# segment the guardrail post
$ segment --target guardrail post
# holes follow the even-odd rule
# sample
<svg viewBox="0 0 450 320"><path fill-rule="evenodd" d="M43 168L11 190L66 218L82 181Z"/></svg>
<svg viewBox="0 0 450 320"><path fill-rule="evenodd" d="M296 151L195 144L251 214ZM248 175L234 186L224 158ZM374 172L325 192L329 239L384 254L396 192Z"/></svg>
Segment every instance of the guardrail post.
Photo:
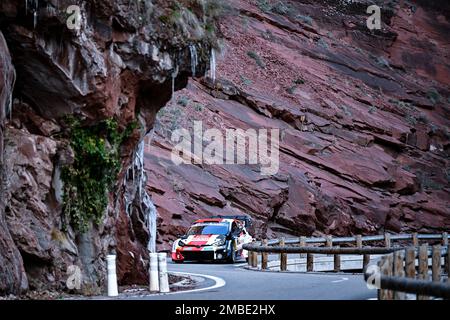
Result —
<svg viewBox="0 0 450 320"><path fill-rule="evenodd" d="M261 269L263 270L267 270L268 268L268 253L266 252L262 252L261 255ZM262 241L262 245L265 246L269 245L268 244L268 240L267 239L263 239Z"/></svg>
<svg viewBox="0 0 450 320"><path fill-rule="evenodd" d="M394 254L394 276L403 277L405 277L404 262L404 251L396 251ZM406 293L398 291L394 291L394 300L405 300L406 298Z"/></svg>
<svg viewBox="0 0 450 320"><path fill-rule="evenodd" d="M446 232L445 231L442 235L442 243L443 247L448 247L448 233ZM447 265L448 263L448 258L446 255L444 258L444 265Z"/></svg>
<svg viewBox="0 0 450 320"><path fill-rule="evenodd" d="M281 253L280 256L280 271L286 271L287 269L287 254L285 253ZM280 241L280 246L283 247L285 246L285 239L283 236Z"/></svg>
<svg viewBox="0 0 450 320"><path fill-rule="evenodd" d="M302 236L301 238L300 236L300 247L305 247L306 245L306 237ZM301 253L300 256L300 258L304 258L307 256L303 253Z"/></svg>
<svg viewBox="0 0 450 320"><path fill-rule="evenodd" d="M416 231L414 234L413 232L412 239L412 243L414 247L418 247L419 245L418 233Z"/></svg>
<svg viewBox="0 0 450 320"><path fill-rule="evenodd" d="M405 254L405 267L406 277L414 279L416 276L416 268L415 264L416 260L416 249L411 247L406 249Z"/></svg>
<svg viewBox="0 0 450 320"><path fill-rule="evenodd" d="M159 280L160 292L163 293L169 293L170 291L167 268L167 253L158 253L158 260Z"/></svg>
<svg viewBox="0 0 450 320"><path fill-rule="evenodd" d="M308 253L307 256L307 272L313 272L314 270L314 255L310 253Z"/></svg>
<svg viewBox="0 0 450 320"><path fill-rule="evenodd" d="M446 259L447 257L446 264L446 269L448 277L446 282L450 284L450 245L448 246L447 247L447 254Z"/></svg>
<svg viewBox="0 0 450 320"><path fill-rule="evenodd" d="M331 248L333 246L333 242L332 237L331 235L326 235L325 240L326 238L326 242L325 246ZM335 261L335 255L333 255L333 264ZM329 254L326 256L330 256Z"/></svg>
<svg viewBox="0 0 450 320"><path fill-rule="evenodd" d="M333 246L333 242L332 237L331 235L327 235L326 238L326 247L332 248L331 247Z"/></svg>
<svg viewBox="0 0 450 320"><path fill-rule="evenodd" d="M432 249L432 281L436 282L440 282L441 278L441 246L439 245L434 245Z"/></svg>
<svg viewBox="0 0 450 320"><path fill-rule="evenodd" d="M448 241L448 234L449 233L445 232L442 235L442 244L443 246L447 246L449 242Z"/></svg>
<svg viewBox="0 0 450 320"><path fill-rule="evenodd" d="M341 270L341 256L339 254L335 254L334 257L334 272L340 272ZM337 246L338 248L340 247L338 246Z"/></svg>
<svg viewBox="0 0 450 320"><path fill-rule="evenodd" d="M385 233L385 246L386 248L390 248L391 246L391 235L389 233Z"/></svg>
<svg viewBox="0 0 450 320"><path fill-rule="evenodd" d="M429 276L428 275L428 244L424 244L419 247L419 266L418 279L424 280L428 280ZM428 300L428 297L426 296L417 295L417 299L420 300Z"/></svg>
<svg viewBox="0 0 450 320"><path fill-rule="evenodd" d="M256 251L254 252L252 252L252 265L250 265L254 268L257 268L258 266L258 256Z"/></svg>
<svg viewBox="0 0 450 320"><path fill-rule="evenodd" d="M382 275L387 276L392 276L393 270L393 255L391 254L387 254L389 255L384 256L380 262L380 271ZM393 292L390 290L384 289L380 289L379 292L379 300L392 300L393 298Z"/></svg>
<svg viewBox="0 0 450 320"><path fill-rule="evenodd" d="M365 271L370 262L370 255L365 254L364 256L363 254L363 264L362 269ZM357 235L356 238L356 245L358 248L362 248L363 246L362 237L361 235Z"/></svg>

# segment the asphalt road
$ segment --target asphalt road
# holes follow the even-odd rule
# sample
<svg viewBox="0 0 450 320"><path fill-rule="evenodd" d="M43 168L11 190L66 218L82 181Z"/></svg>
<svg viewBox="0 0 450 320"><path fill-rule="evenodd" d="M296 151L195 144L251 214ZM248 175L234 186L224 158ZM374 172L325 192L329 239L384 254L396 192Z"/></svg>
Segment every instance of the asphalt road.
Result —
<svg viewBox="0 0 450 320"><path fill-rule="evenodd" d="M367 288L362 275L344 274L293 273L263 272L244 269L242 263L235 264L199 263L193 263L175 264L169 261L168 266L169 272L176 272L196 274L200 274L215 277L214 281L206 277L199 287L202 291L195 291L165 295L158 295L147 298L153 300L160 299L165 300L169 299L178 300L283 300L366 300L376 298L376 291ZM215 284L216 288L207 289Z"/></svg>

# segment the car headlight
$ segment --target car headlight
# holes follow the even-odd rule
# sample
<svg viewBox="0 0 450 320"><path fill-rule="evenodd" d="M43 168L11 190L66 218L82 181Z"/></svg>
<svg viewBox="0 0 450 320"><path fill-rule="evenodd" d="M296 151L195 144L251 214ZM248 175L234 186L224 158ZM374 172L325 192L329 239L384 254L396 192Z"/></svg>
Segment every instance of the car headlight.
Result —
<svg viewBox="0 0 450 320"><path fill-rule="evenodd" d="M180 240L178 244L178 245L182 247L186 245L186 243L182 240Z"/></svg>

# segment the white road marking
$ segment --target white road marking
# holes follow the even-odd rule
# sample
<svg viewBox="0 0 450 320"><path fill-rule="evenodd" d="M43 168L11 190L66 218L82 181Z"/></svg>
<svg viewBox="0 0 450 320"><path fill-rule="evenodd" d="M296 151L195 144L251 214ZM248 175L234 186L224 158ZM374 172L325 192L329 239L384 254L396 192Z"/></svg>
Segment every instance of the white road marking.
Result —
<svg viewBox="0 0 450 320"><path fill-rule="evenodd" d="M238 268L248 265L248 263L241 263L239 264L234 264L234 267L237 268Z"/></svg>
<svg viewBox="0 0 450 320"><path fill-rule="evenodd" d="M350 280L347 278L343 277L342 279L331 281L333 283L338 283Z"/></svg>
<svg viewBox="0 0 450 320"><path fill-rule="evenodd" d="M200 277L207 278L214 281L216 283L215 284L209 287L181 291L166 293L162 293L146 295L147 296L154 296L167 295L180 294L198 292L216 289L222 287L226 285L226 281L221 278L209 275L202 274L198 274L186 272L174 272L170 271L169 273L174 274L184 275L188 275Z"/></svg>

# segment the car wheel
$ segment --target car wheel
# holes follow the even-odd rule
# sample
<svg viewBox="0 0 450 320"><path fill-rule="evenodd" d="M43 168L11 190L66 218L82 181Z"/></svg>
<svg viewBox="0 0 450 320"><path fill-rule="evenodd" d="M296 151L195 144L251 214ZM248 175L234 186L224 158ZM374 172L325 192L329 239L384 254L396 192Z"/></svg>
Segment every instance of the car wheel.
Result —
<svg viewBox="0 0 450 320"><path fill-rule="evenodd" d="M232 248L230 257L228 259L228 263L233 264L236 262L236 250L233 248Z"/></svg>
<svg viewBox="0 0 450 320"><path fill-rule="evenodd" d="M173 260L174 263L179 264L181 264L185 261L183 260Z"/></svg>

